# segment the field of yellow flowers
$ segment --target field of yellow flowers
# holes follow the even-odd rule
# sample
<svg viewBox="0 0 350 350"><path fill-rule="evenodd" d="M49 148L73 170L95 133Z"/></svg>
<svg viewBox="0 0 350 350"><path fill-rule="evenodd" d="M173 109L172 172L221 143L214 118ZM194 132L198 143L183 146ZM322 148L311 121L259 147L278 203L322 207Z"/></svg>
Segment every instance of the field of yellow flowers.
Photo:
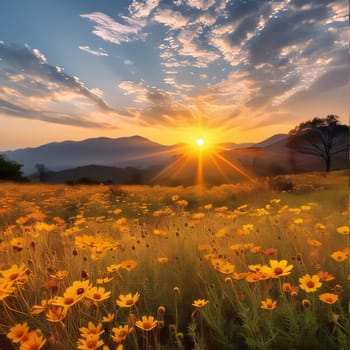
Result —
<svg viewBox="0 0 350 350"><path fill-rule="evenodd" d="M275 179L265 180L258 184L244 183L203 188L191 187L131 186L127 187L108 185L80 186L0 183L0 348L28 350L49 349L59 350L82 349L209 349L350 349L350 270L349 185L346 171L328 174L306 174L278 179L279 185L273 186ZM273 190L284 181L293 184L288 191Z"/></svg>

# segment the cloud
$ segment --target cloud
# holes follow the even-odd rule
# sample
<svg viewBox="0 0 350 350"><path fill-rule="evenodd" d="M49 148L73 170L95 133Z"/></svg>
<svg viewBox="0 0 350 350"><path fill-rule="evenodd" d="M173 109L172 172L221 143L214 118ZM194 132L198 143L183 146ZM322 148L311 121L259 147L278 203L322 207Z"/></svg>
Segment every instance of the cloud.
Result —
<svg viewBox="0 0 350 350"><path fill-rule="evenodd" d="M113 127L111 122L118 114L101 99L102 91L98 89L89 90L77 77L72 77L64 73L62 68L50 66L38 49L32 49L27 46L20 47L1 43L0 48L1 65L0 70L0 114L9 116L40 120L45 122L86 127Z"/></svg>
<svg viewBox="0 0 350 350"><path fill-rule="evenodd" d="M94 50L92 49L88 46L79 46L79 49L83 51L87 52L93 55L100 56L108 56L108 54L104 49L100 48L98 50Z"/></svg>
<svg viewBox="0 0 350 350"><path fill-rule="evenodd" d="M144 20L138 19L133 19L125 16L121 16L121 19L126 23L121 23L114 20L106 14L99 12L92 13L86 14L81 14L80 17L88 19L95 23L93 33L101 38L106 41L116 44L120 44L124 42L129 42L140 38L139 32L141 31L145 24Z"/></svg>
<svg viewBox="0 0 350 350"><path fill-rule="evenodd" d="M186 56L190 56L194 61L194 66L199 67L207 67L209 63L216 61L220 56L216 53L211 50L201 48L199 43L195 43L198 38L195 31L191 30L182 30L180 34L178 35L177 39L180 45L178 52L179 55Z"/></svg>
<svg viewBox="0 0 350 350"><path fill-rule="evenodd" d="M187 0L186 3L188 6L199 9L200 10L206 11L207 10L214 5L215 5L216 1L217 0Z"/></svg>
<svg viewBox="0 0 350 350"><path fill-rule="evenodd" d="M131 4L128 9L131 16L134 17L139 18L148 17L153 10L159 5L159 0L145 0L144 2L136 1L138 0L133 0Z"/></svg>
<svg viewBox="0 0 350 350"><path fill-rule="evenodd" d="M129 81L125 81L119 84L119 86L124 92L125 95L133 95L135 98L135 102L143 104L138 108L129 108L124 111L123 114L128 117L130 123L148 127L158 126L179 127L184 125L188 125L193 122L193 116L189 107L184 104L177 101L174 98L169 92L158 88L147 86L142 82L136 83Z"/></svg>
<svg viewBox="0 0 350 350"><path fill-rule="evenodd" d="M190 19L182 15L179 11L175 11L169 8L165 8L163 9L158 9L154 16L153 15L153 20L159 23L163 24L168 27L170 27L171 30L175 30L183 28L188 24L189 20Z"/></svg>

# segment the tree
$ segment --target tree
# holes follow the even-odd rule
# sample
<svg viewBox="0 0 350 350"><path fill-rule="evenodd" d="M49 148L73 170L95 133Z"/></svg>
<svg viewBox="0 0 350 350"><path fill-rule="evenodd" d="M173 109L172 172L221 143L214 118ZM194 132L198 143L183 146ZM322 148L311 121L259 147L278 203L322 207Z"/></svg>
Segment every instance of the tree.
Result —
<svg viewBox="0 0 350 350"><path fill-rule="evenodd" d="M347 151L349 148L349 127L339 123L339 117L335 115L329 115L324 118L317 118L301 123L289 132L289 138L286 146L300 153L312 155L321 158L324 162L326 171L329 172L331 169L332 159L336 154Z"/></svg>
<svg viewBox="0 0 350 350"><path fill-rule="evenodd" d="M49 170L44 164L38 163L36 164L35 165L35 169L36 167L38 177L40 182L44 182L46 181L49 174Z"/></svg>
<svg viewBox="0 0 350 350"><path fill-rule="evenodd" d="M15 162L7 159L5 156L0 154L0 179L3 180L22 180L24 179L22 175L21 169L22 165Z"/></svg>

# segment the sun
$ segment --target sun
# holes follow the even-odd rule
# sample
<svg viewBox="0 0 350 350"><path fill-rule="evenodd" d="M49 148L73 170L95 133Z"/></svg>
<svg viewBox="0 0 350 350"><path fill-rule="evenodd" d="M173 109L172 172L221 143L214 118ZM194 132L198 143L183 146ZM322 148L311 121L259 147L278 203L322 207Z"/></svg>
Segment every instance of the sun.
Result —
<svg viewBox="0 0 350 350"><path fill-rule="evenodd" d="M203 138L199 138L196 140L196 144L200 147L204 145L205 143Z"/></svg>

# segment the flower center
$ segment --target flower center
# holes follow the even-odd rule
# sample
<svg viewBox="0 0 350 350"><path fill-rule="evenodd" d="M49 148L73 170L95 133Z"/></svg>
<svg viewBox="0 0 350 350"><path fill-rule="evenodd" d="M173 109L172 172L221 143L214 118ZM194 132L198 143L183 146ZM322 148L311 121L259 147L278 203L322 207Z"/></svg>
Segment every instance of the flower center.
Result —
<svg viewBox="0 0 350 350"><path fill-rule="evenodd" d="M308 281L306 284L308 288L314 288L315 287L315 283L312 281Z"/></svg>
<svg viewBox="0 0 350 350"><path fill-rule="evenodd" d="M83 288L78 288L77 291L77 295L80 295L84 293L85 289Z"/></svg>
<svg viewBox="0 0 350 350"><path fill-rule="evenodd" d="M283 273L283 269L279 267L278 267L274 269L274 273L277 275L279 275Z"/></svg>
<svg viewBox="0 0 350 350"><path fill-rule="evenodd" d="M134 300L133 299L129 299L124 303L127 305L133 305L134 304Z"/></svg>
<svg viewBox="0 0 350 350"><path fill-rule="evenodd" d="M17 273L13 273L13 274L9 276L9 279L12 281L16 280L19 276L19 274Z"/></svg>
<svg viewBox="0 0 350 350"><path fill-rule="evenodd" d="M143 325L143 329L147 330L150 329L151 329L152 325L150 322L144 322Z"/></svg>
<svg viewBox="0 0 350 350"><path fill-rule="evenodd" d="M93 296L93 298L97 300L101 299L102 295L101 297L101 294L97 293L94 293Z"/></svg>
<svg viewBox="0 0 350 350"><path fill-rule="evenodd" d="M71 305L74 301L74 299L72 298L66 298L64 302L65 305Z"/></svg>
<svg viewBox="0 0 350 350"><path fill-rule="evenodd" d="M88 342L87 340L86 346L87 344L87 349L95 349L97 344L97 341L95 340L89 340Z"/></svg>

